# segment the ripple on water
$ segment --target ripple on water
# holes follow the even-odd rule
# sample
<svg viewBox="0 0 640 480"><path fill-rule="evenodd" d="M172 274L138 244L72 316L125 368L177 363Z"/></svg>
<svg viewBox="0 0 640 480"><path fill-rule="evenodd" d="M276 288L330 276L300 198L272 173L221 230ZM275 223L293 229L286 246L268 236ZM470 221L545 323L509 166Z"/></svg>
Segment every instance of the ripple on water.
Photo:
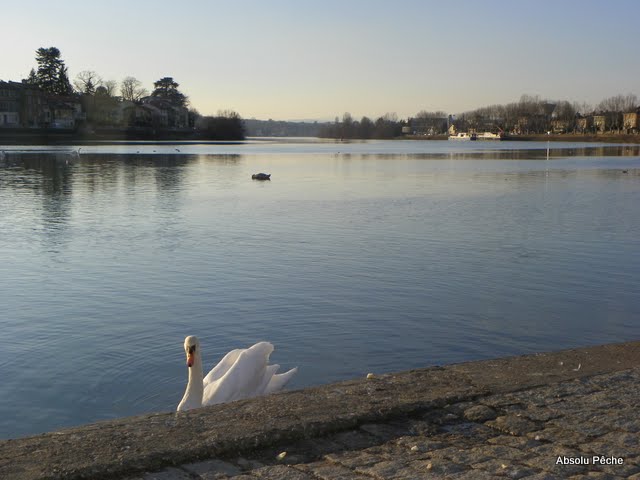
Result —
<svg viewBox="0 0 640 480"><path fill-rule="evenodd" d="M0 437L19 436L101 419L176 408L188 380L182 344L188 334L200 336L206 370L230 350L268 339L276 345L272 360L283 368L300 367L291 388L404 369L628 339L640 335L640 260L636 252L640 229L640 175L622 175L619 170L639 171L640 156L605 157L587 153L542 163L538 147L520 153L507 145L470 147L398 142L348 145L349 157L329 145L277 145L219 146L219 155L212 155L211 146L189 145L155 158L148 150L158 146L90 146L74 164L51 162L47 153L32 151L14 154L24 159L0 170L0 255L3 313L0 317ZM269 185L251 182L250 174L264 169L274 173ZM144 150L141 154L123 155L132 148Z"/></svg>

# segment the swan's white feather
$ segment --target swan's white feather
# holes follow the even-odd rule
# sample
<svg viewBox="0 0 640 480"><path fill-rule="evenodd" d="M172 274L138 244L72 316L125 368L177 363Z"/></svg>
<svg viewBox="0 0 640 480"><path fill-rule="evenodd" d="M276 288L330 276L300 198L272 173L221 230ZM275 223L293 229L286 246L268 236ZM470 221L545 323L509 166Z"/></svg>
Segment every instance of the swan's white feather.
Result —
<svg viewBox="0 0 640 480"><path fill-rule="evenodd" d="M297 371L297 367L282 374L277 374L280 365L269 365L269 358L274 349L273 345L268 342L260 342L246 349L237 349L226 354L223 358L202 380L202 394L200 394L196 379L191 376L183 399L177 410L187 410L193 408L238 400L276 392L284 387ZM193 373L202 371L199 343L197 350ZM202 396L199 404L194 398L198 399ZM192 338L197 342L194 336L186 338Z"/></svg>
<svg viewBox="0 0 640 480"><path fill-rule="evenodd" d="M268 394L276 392L283 388L290 380L294 376L297 371L297 367L296 367L286 372L281 374L275 374L271 376L267 385L263 392L266 394Z"/></svg>
<svg viewBox="0 0 640 480"><path fill-rule="evenodd" d="M226 354L220 362L204 377L203 384L206 388L207 385L216 381L226 374L228 371L234 364L237 360L239 356L245 349L235 349Z"/></svg>

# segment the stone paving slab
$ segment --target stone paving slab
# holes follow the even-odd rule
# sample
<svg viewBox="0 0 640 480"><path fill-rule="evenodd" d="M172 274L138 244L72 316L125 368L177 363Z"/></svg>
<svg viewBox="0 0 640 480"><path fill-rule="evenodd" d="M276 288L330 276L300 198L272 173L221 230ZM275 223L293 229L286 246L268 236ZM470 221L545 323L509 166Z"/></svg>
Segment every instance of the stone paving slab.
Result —
<svg viewBox="0 0 640 480"><path fill-rule="evenodd" d="M638 435L640 428L640 342L629 343L430 368L355 380L180 413L155 414L99 423L22 439L0 442L0 479L114 478L145 479L304 479L521 478L640 478Z"/></svg>
<svg viewBox="0 0 640 480"><path fill-rule="evenodd" d="M349 436L334 434L325 439L324 449L314 451L295 443L279 446L288 454L278 460L275 447L254 453L260 468L241 468L229 458L223 470L210 462L202 462L198 479L212 478L221 479L363 480L380 479L402 480L439 478L456 479L482 479L505 478L534 480L539 479L574 478L601 479L640 478L640 439L637 432L640 424L640 366L633 369L524 390L513 394L496 394L478 398L475 402L457 402L427 413L412 415L383 424L367 424L350 431ZM603 430L584 429L585 421L604 425ZM154 474L148 474L139 480L152 480ZM612 409L601 409L602 402L611 405ZM172 469L165 472L173 472L179 480L180 473ZM625 422L615 421L625 417ZM547 409L555 412L540 412Z"/></svg>

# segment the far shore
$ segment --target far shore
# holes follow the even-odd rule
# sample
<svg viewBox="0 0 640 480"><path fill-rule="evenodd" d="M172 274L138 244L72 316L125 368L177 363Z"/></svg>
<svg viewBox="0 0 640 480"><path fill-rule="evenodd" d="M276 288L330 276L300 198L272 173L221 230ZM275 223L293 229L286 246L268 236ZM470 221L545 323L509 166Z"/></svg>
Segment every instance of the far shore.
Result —
<svg viewBox="0 0 640 480"><path fill-rule="evenodd" d="M203 138L191 129L177 130L153 131L142 129L130 129L122 130L114 129L88 133L70 130L38 129L0 129L0 144L7 145L54 145L87 144L95 142L168 142L191 142L195 141L242 142L242 139L211 139ZM508 135L502 140L517 141L523 141L583 143L601 143L640 144L640 134L626 134L606 133L604 134L546 134ZM448 140L448 135L405 135L394 138L398 140ZM333 140L330 138L316 137L320 140ZM477 140L482 143L494 140ZM365 140L353 138L344 140ZM282 137L283 139L296 137ZM332 139L339 142L341 139Z"/></svg>
<svg viewBox="0 0 640 480"><path fill-rule="evenodd" d="M240 138L208 138L200 132L190 129L174 129L156 130L144 128L114 129L104 129L91 132L85 132L77 130L67 129L0 129L0 144L5 145L56 145L87 144L95 142L163 142L167 141L174 142L201 141L205 142L214 141L223 141L236 142L244 140Z"/></svg>

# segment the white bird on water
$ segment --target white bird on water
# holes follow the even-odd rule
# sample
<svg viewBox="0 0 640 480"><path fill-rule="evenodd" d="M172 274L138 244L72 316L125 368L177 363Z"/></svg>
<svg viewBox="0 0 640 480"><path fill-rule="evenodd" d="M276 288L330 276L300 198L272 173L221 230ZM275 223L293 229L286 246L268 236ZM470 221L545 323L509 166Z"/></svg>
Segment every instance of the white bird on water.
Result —
<svg viewBox="0 0 640 480"><path fill-rule="evenodd" d="M276 374L280 365L268 365L269 358L274 349L273 344L266 342L260 342L246 349L237 349L230 352L203 378L203 371L200 345L196 336L187 336L184 343L184 349L187 357L188 375L188 382L184 396L178 406L176 411L183 411L204 406L228 402L273 393L283 388L297 371L297 367L281 374Z"/></svg>

